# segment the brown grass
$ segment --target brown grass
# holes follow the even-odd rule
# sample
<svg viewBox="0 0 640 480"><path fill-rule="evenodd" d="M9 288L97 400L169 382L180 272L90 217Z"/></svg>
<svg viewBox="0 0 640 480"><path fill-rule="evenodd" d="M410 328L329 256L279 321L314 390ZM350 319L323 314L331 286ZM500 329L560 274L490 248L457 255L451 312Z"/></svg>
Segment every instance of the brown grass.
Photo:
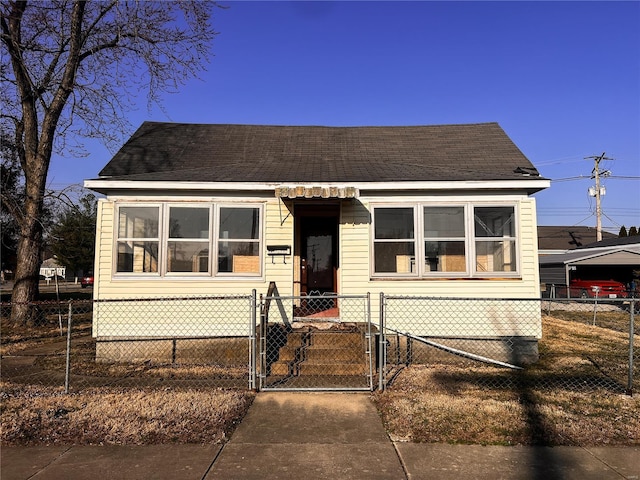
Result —
<svg viewBox="0 0 640 480"><path fill-rule="evenodd" d="M596 326L625 333L629 333L629 325L630 315L628 311L617 310L619 311L598 311L595 316L595 322ZM553 318L581 323L588 325L592 325L594 320L594 316L592 311L551 310L550 314ZM636 321L634 334L640 335L640 322Z"/></svg>
<svg viewBox="0 0 640 480"><path fill-rule="evenodd" d="M519 376L503 369L486 366L415 365L401 371L387 391L372 395L392 438L407 441L487 444L602 445L640 445L640 375L636 372L633 397L618 393L626 381L627 334L588 324L589 312L572 321L543 317L544 338L540 343L541 360ZM223 442L246 412L254 396L253 392L215 389L90 388L67 396L58 388L13 385L5 381L0 386L1 441L3 445L202 443ZM121 377L136 374L157 378L207 378L224 375L244 375L244 371L209 366L141 365L96 364L93 360L94 344L88 343L73 351L86 360L78 374ZM18 351L60 339L56 321L32 330L8 329L2 324L2 351ZM59 367L62 357L40 358L37 362L53 362L49 367ZM603 380L601 385L586 390L584 383ZM85 323L83 327L87 334L91 323Z"/></svg>
<svg viewBox="0 0 640 480"><path fill-rule="evenodd" d="M48 314L42 324L37 326L30 326L16 325L11 322L8 316L2 316L0 320L0 330L1 334L0 355L16 355L26 350L52 343L59 342L65 342L67 333L67 319L63 311L62 316L62 332L60 328L60 318L54 313ZM91 313L75 314L72 332L72 337L76 337L91 334ZM66 347L62 345L63 350Z"/></svg>
<svg viewBox="0 0 640 480"><path fill-rule="evenodd" d="M517 444L560 445L640 445L640 398L617 393L615 386L623 386L626 379L626 338L624 334L601 328L550 318L543 318L544 338L540 343L541 361L521 375L492 367L423 366L415 365L401 371L389 389L373 397L392 438L406 441L513 445ZM602 387L584 388L584 381L593 382L603 378ZM634 378L634 388L637 393L640 386L640 379Z"/></svg>
<svg viewBox="0 0 640 480"><path fill-rule="evenodd" d="M2 405L0 409L2 424L1 440L3 445L53 445L197 443L223 443L245 414L254 397L253 392L216 389L165 390L97 388L67 395L55 388L20 386L2 383Z"/></svg>

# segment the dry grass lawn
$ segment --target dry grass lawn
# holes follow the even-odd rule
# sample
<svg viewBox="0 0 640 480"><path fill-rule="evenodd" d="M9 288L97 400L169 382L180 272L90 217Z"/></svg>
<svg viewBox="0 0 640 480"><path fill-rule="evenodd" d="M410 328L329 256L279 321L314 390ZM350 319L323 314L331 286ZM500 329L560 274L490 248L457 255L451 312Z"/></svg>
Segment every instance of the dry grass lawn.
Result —
<svg viewBox="0 0 640 480"><path fill-rule="evenodd" d="M640 378L634 380L635 396L618 393L613 386L622 384L626 377L624 352L627 340L623 334L602 328L546 317L543 321L544 338L540 343L541 361L519 376L494 367L421 366L415 365L401 371L386 392L374 394L374 400L393 439L406 441L513 445L517 444L556 445L640 445ZM584 382L595 382L600 377L604 383L598 388L585 388Z"/></svg>
<svg viewBox="0 0 640 480"><path fill-rule="evenodd" d="M245 414L255 396L248 391L213 389L171 390L97 388L67 395L60 389L52 388L14 385L2 383L0 415L2 424L1 441L3 445L65 445L114 444L223 443Z"/></svg>
<svg viewBox="0 0 640 480"><path fill-rule="evenodd" d="M414 365L401 371L386 391L375 393L372 397L392 438L406 441L513 445L519 444L568 445L640 445L640 372L636 369L633 398L620 392L626 381L626 349L628 337L623 333L574 321L543 317L544 338L540 343L541 360L521 375L490 366ZM203 443L224 442L245 414L255 395L250 391L215 389L93 387L66 396L60 388L18 385L5 381L0 384L0 441L4 445ZM16 331L2 327L2 353L15 352L60 338L54 322L42 330ZM210 378L211 370L192 365L184 370L159 365L145 374L165 378L183 377ZM82 373L98 375L124 373L107 370L118 366L92 364L94 369ZM636 345L640 347L640 338L636 335Z"/></svg>

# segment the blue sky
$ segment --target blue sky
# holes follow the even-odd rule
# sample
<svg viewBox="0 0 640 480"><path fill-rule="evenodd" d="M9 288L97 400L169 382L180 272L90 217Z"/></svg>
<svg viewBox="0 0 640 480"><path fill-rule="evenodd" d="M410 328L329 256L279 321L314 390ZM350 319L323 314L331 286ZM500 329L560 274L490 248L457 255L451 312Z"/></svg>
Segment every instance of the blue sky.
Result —
<svg viewBox="0 0 640 480"><path fill-rule="evenodd" d="M552 180L552 188L537 194L539 225L595 225L595 199L588 194L593 161L583 158L603 153L616 160L603 162L600 169L612 171L604 181L603 226L617 233L621 225L640 227L640 2L475 2L225 2L229 8L215 10L214 27L219 33L213 45L214 56L200 80L190 81L180 92L166 97L163 110L147 110L145 97L141 96L137 110L129 116L135 128L144 120L185 122L305 125L417 125L498 122L542 174ZM55 158L49 181L56 188L95 176L112 155L103 146L90 144L88 159Z"/></svg>

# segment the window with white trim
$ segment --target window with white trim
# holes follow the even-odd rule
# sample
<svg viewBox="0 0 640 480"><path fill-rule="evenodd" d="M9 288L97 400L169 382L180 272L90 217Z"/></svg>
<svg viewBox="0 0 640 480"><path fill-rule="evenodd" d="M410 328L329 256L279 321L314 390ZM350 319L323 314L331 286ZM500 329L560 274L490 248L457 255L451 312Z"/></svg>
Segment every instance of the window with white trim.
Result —
<svg viewBox="0 0 640 480"><path fill-rule="evenodd" d="M435 206L424 206L423 211L423 231L425 267L425 272L466 272L465 211L464 206L453 206L449 207Z"/></svg>
<svg viewBox="0 0 640 480"><path fill-rule="evenodd" d="M255 275L260 273L260 239L259 210L256 208L220 207L219 212L218 264L218 274L228 274Z"/></svg>
<svg viewBox="0 0 640 480"><path fill-rule="evenodd" d="M184 273L207 273L211 270L209 266L210 230L210 208L206 207L180 206L169 206L169 217L167 247L167 273L173 273L177 272Z"/></svg>
<svg viewBox="0 0 640 480"><path fill-rule="evenodd" d="M123 206L118 209L118 236L116 248L116 272L143 273L157 273L159 265L159 216L160 208L156 206Z"/></svg>
<svg viewBox="0 0 640 480"><path fill-rule="evenodd" d="M373 207L372 246L372 277L463 277L518 276L516 225L516 205L490 205L465 203L445 205L440 204L382 205Z"/></svg>
<svg viewBox="0 0 640 480"><path fill-rule="evenodd" d="M415 235L415 207L381 207L374 209L374 234L373 238L374 244L374 267L376 273L411 274L416 272L415 265L416 244Z"/></svg>
<svg viewBox="0 0 640 480"><path fill-rule="evenodd" d="M188 276L194 277L211 276L239 277L260 276L262 272L262 238L261 229L262 207L253 205L232 206L206 203L190 204L163 203L154 205L142 205L122 204L117 207L117 226L115 274L146 274L171 277Z"/></svg>
<svg viewBox="0 0 640 480"><path fill-rule="evenodd" d="M489 207L474 207L475 258L475 273L492 272L515 272L517 268L516 257L515 216L514 207L509 207L493 206Z"/></svg>

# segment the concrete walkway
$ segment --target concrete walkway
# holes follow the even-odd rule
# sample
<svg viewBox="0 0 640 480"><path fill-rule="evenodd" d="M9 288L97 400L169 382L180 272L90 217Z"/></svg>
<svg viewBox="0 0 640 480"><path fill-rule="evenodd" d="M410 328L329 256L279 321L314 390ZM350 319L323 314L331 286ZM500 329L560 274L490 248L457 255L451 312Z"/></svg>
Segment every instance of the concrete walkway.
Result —
<svg viewBox="0 0 640 480"><path fill-rule="evenodd" d="M247 415L226 445L91 446L65 447L3 447L1 451L0 476L1 480L44 479L86 480L113 479L201 480L224 479L410 479L492 479L539 480L640 479L640 447L509 447L403 443L390 441L367 394L262 392L258 395Z"/></svg>

